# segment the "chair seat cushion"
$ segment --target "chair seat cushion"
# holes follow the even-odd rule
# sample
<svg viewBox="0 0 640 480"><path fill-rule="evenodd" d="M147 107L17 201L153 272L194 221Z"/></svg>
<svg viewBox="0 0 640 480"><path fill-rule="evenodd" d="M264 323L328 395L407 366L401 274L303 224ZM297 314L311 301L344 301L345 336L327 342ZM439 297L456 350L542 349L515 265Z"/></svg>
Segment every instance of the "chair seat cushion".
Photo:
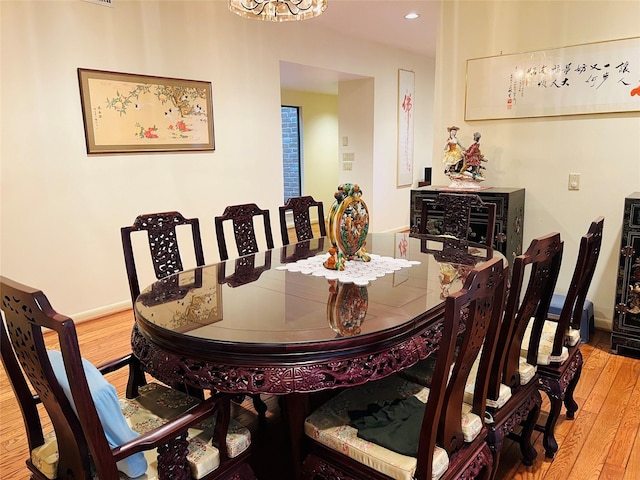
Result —
<svg viewBox="0 0 640 480"><path fill-rule="evenodd" d="M465 388L463 401L468 404L473 404L473 400L476 380L480 361L480 354L472 366ZM512 394L511 388L506 385L501 383L499 389L499 394L497 399L492 399L487 397L486 406L499 409L511 398Z"/></svg>
<svg viewBox="0 0 640 480"><path fill-rule="evenodd" d="M430 385L432 380L437 359L436 355L432 355L423 360L420 361L408 368L401 371L399 375L415 383L426 386Z"/></svg>
<svg viewBox="0 0 640 480"><path fill-rule="evenodd" d="M546 320L544 323L539 345L537 360L537 364L542 365L548 365L551 363L563 363L568 359L569 355L568 349L563 346L561 355L557 356L552 356L553 345L558 323L551 320ZM533 317L527 326L521 347L521 356L526 358L533 324Z"/></svg>
<svg viewBox="0 0 640 480"><path fill-rule="evenodd" d="M520 357L519 360L519 368L520 384L525 385L529 383L534 377L537 371L537 366L532 365L526 362L526 358Z"/></svg>
<svg viewBox="0 0 640 480"><path fill-rule="evenodd" d="M432 356L423 360L403 371L401 375L409 380L422 385L428 386L431 381L435 367L436 357ZM464 398L464 402L472 405L475 386L475 381L479 364L480 356L478 356L471 369L465 389ZM493 399L487 398L486 406L496 408L500 408L511 398L512 394L511 390L506 384L501 384L498 399Z"/></svg>
<svg viewBox="0 0 640 480"><path fill-rule="evenodd" d="M44 437L44 444L31 450L31 461L36 468L44 475L48 478L53 480L57 478L58 452L58 448L56 438L54 432L49 432Z"/></svg>
<svg viewBox="0 0 640 480"><path fill-rule="evenodd" d="M576 345L580 342L581 342L581 334L580 330L570 328L566 330L565 337L565 343L570 347L572 347Z"/></svg>
<svg viewBox="0 0 640 480"><path fill-rule="evenodd" d="M428 400L429 389L398 376L393 375L384 379L344 390L311 414L305 421L305 433L316 441L378 471L395 479L411 480L414 476L417 461L415 457L400 454L393 450L358 437L358 431L352 426L349 412L367 410L373 401L381 406L397 400L403 400L413 395L423 403ZM476 436L482 430L482 420L471 412L471 406L467 405L463 412L463 428L466 432L464 438ZM433 479L440 478L447 468L449 461L446 451L436 446L433 461Z"/></svg>
<svg viewBox="0 0 640 480"><path fill-rule="evenodd" d="M154 383L149 384L139 388L139 396L132 400L120 399L121 404L126 403L139 405L142 410L146 410L163 419L165 423L181 414L189 408L198 403L197 399L179 391ZM226 438L226 446L229 457L233 458L244 452L251 445L251 434L248 430L231 417ZM188 438L206 439L210 444L215 426L215 416L211 416L201 424L189 430ZM147 432L149 428L145 429L143 423L138 427L128 417L128 411L123 407L123 413L134 430L141 434Z"/></svg>
<svg viewBox="0 0 640 480"><path fill-rule="evenodd" d="M198 400L186 394L155 383L151 383L139 389L139 396L132 400L120 399L123 414L135 432L142 434L176 417L199 402ZM215 415L200 424L194 426L188 430L189 452L187 458L194 478L199 479L216 469L220 463L219 446L212 443L215 426ZM251 441L250 431L231 418L226 438L226 447L230 458L234 458L249 448Z"/></svg>
<svg viewBox="0 0 640 480"><path fill-rule="evenodd" d="M126 420L126 424L137 434L141 434L160 426L179 415L189 408L198 403L198 400L186 394L155 383L151 383L140 388L140 395L134 399L118 399L120 415ZM215 426L215 418L211 417L204 422L188 430L188 460L193 478L200 479L218 467L220 463L219 449L211 443ZM51 432L45 436L45 444L32 450L31 455L32 463L48 478L53 479L57 478L58 449L55 434ZM249 447L251 440L250 431L231 418L226 440L229 456L234 458ZM157 469L157 450L150 450L143 453L146 465L145 471L135 477L121 473L121 479L136 478L143 480L154 480L158 478Z"/></svg>

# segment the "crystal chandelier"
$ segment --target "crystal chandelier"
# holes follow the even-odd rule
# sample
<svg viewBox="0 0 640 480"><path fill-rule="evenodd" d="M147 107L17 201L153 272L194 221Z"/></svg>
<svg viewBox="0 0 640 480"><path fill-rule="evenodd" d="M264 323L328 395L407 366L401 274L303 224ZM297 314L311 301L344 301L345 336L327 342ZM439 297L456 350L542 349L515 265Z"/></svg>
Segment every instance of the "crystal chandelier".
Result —
<svg viewBox="0 0 640 480"><path fill-rule="evenodd" d="M267 21L277 22L295 20L302 20L315 17L321 14L327 7L327 0L229 0L229 9L234 13L247 18L255 18Z"/></svg>

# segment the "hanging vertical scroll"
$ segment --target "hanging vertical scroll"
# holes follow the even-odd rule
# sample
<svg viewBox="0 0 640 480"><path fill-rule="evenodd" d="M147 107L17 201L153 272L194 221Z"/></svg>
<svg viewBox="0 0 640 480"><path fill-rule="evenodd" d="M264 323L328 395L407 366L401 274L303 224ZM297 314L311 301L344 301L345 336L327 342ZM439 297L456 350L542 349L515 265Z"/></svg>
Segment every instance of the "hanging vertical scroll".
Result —
<svg viewBox="0 0 640 480"><path fill-rule="evenodd" d="M397 186L402 186L411 185L413 181L413 163L414 131L414 72L400 69L398 79L398 140L397 163Z"/></svg>

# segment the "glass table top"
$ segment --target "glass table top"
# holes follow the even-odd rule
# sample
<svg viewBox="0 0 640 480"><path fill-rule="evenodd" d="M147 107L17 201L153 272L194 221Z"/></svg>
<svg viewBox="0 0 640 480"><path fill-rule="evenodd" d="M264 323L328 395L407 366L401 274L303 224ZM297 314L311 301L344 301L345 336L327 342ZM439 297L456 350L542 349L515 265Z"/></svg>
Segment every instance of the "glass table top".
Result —
<svg viewBox="0 0 640 480"><path fill-rule="evenodd" d="M465 264L439 261L430 253L423 253L424 244L406 233L368 234L366 249L371 254L388 260L397 259L397 268L373 280L353 283L329 278L321 272L305 273L292 269L291 263L308 260L317 255L328 256L329 238L316 239L182 272L158 281L142 291L135 304L136 317L139 325L159 331L189 336L198 341L235 344L265 344L286 346L290 344L315 344L340 338L372 335L399 327L408 323L422 321L436 310L442 309L444 296L461 288L467 274L475 264L485 261L486 254L474 257ZM368 265L358 260L347 261L345 270L358 268L367 269Z"/></svg>

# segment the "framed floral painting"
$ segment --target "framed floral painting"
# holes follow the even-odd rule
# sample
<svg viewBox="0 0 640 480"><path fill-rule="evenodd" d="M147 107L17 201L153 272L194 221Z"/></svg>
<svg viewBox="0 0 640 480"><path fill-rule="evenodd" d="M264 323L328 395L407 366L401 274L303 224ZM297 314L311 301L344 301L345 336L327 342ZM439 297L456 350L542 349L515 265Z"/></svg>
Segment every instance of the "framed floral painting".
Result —
<svg viewBox="0 0 640 480"><path fill-rule="evenodd" d="M213 151L215 147L213 122L212 91L210 82L112 72L78 68L78 75L87 149L88 154L134 153L184 151Z"/></svg>

